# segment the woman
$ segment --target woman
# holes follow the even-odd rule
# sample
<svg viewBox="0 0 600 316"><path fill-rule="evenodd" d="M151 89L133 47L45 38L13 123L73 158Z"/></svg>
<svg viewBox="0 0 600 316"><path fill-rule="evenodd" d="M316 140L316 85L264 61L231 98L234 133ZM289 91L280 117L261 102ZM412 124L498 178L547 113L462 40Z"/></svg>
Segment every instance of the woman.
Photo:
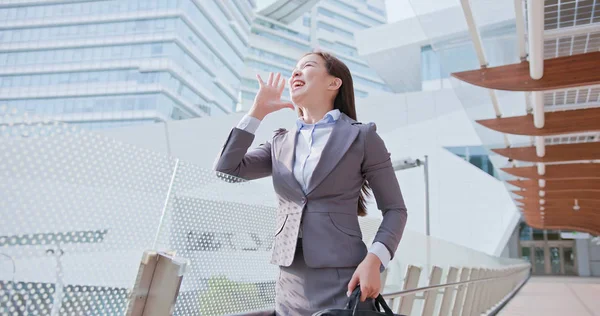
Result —
<svg viewBox="0 0 600 316"><path fill-rule="evenodd" d="M407 217L406 209L387 149L377 133L375 124L357 123L352 79L349 69L338 59L326 52L308 53L300 59L289 81L292 101L297 106L299 117L295 128L290 131L279 129L270 140L249 151L258 125L269 113L286 108L294 109L294 105L280 100L286 82L280 76L271 73L266 83L257 75L260 88L250 111L231 132L214 167L218 171L249 180L271 176L279 199L276 221L275 240L271 263L281 266L276 288L276 314L281 315L308 315L326 308L343 307L350 292L359 285L361 289L361 304L366 305L380 293L380 273L394 255L403 232ZM372 244L368 251L363 240L357 217L367 215L365 198L371 187L377 203L384 217Z"/></svg>

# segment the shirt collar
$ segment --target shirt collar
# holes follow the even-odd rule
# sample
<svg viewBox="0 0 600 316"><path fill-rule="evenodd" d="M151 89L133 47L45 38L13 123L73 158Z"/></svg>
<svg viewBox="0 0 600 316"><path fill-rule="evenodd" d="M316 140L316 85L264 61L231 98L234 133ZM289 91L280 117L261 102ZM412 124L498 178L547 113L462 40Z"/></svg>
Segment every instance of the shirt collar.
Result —
<svg viewBox="0 0 600 316"><path fill-rule="evenodd" d="M306 126L310 126L313 125L317 126L324 125L332 123L334 123L338 120L341 115L341 113L339 109L335 109L326 113L322 119L314 124L308 124L304 122L302 118L298 118L296 122L297 124L298 130Z"/></svg>

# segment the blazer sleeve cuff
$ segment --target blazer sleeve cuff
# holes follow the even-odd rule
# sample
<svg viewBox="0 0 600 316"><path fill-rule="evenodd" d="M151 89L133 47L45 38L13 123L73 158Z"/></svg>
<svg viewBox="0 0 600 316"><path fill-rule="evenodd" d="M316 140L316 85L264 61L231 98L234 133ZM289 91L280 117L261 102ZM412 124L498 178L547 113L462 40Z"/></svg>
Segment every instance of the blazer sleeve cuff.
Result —
<svg viewBox="0 0 600 316"><path fill-rule="evenodd" d="M382 264L383 268L387 268L388 265L391 259L391 255L387 247L380 242L374 242L369 249L369 252L375 254L380 260Z"/></svg>
<svg viewBox="0 0 600 316"><path fill-rule="evenodd" d="M255 133L259 126L261 122L260 120L256 118L249 115L244 115L244 116L238 123L236 127L239 129L243 130L252 134L256 134Z"/></svg>

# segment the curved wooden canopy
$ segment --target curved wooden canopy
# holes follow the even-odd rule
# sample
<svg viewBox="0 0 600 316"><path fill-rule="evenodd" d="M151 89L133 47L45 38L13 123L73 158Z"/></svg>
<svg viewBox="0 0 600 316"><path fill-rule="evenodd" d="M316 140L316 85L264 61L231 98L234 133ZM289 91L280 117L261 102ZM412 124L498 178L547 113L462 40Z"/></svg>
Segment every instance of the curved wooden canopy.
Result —
<svg viewBox="0 0 600 316"><path fill-rule="evenodd" d="M510 180L505 182L517 187L522 188L533 190L555 191L572 190L600 190L600 179L570 179L568 180L547 180L543 188L540 187L537 180Z"/></svg>
<svg viewBox="0 0 600 316"><path fill-rule="evenodd" d="M542 207L549 210L554 209L562 209L566 210L573 211L573 208L575 199L563 199L547 200L543 198L526 198L524 199L515 200L515 201L523 204L522 207L526 209L528 208L537 209L539 212L539 208ZM600 200L581 200L577 199L577 203L581 209L590 209L597 210L598 214L600 214ZM544 204L539 203L541 199L544 199Z"/></svg>
<svg viewBox="0 0 600 316"><path fill-rule="evenodd" d="M535 179L583 179L600 178L600 164L592 163L575 163L573 164L546 165L544 175L539 175L537 167L534 166L530 167L523 167L501 168L501 170L511 175L524 178Z"/></svg>
<svg viewBox="0 0 600 316"><path fill-rule="evenodd" d="M553 145L544 145L544 157L538 157L536 147L513 147L492 149L492 151L511 160L541 163L563 162L574 162L569 164L545 165L545 171L543 175L538 174L538 166L501 169L509 174L524 179L506 182L521 189L511 192L522 198L515 198L515 202L530 226L542 229L568 229L600 235L600 164L581 162L600 160L600 142L595 142L599 136L580 137L576 139L584 139L589 142L576 142ZM600 85L600 57L600 51L544 60L544 76L537 81L530 77L530 64L526 61L516 64L452 73L453 77L471 84L489 89L513 91L543 91L578 88ZM533 136L546 136L571 134L600 131L600 103L597 107L562 111L543 112L544 126L540 128L535 128L533 115L487 119L475 121L492 130L506 134ZM577 96L568 97L565 91L564 100L565 105L584 102ZM589 105L600 100L587 96L586 104ZM544 186L540 188L540 182L543 178ZM573 210L576 201L579 209ZM534 108L539 109L537 103Z"/></svg>
<svg viewBox="0 0 600 316"><path fill-rule="evenodd" d="M543 128L537 128L534 126L533 115L529 114L524 116L508 117L480 120L476 122L490 129L500 132L511 134L519 135L542 136L583 132L600 131L600 107L594 108L564 111L550 112L545 112L545 123Z"/></svg>
<svg viewBox="0 0 600 316"><path fill-rule="evenodd" d="M529 62L526 61L516 64L485 68L461 72L452 73L452 76L458 79L474 85L490 89L513 91L540 91L560 89L600 84L600 71L593 71L600 68L600 52L590 52L592 53L580 54L544 60L544 74L541 79L535 80L530 77Z"/></svg>
<svg viewBox="0 0 600 316"><path fill-rule="evenodd" d="M535 147L526 147L504 148L492 149L495 153L515 160L533 162L554 162L569 161L592 160L600 159L600 142L590 142L586 143L576 143L570 144L550 145L545 147L545 157L539 157L537 156Z"/></svg>
<svg viewBox="0 0 600 316"><path fill-rule="evenodd" d="M600 200L600 190L596 191L592 190L572 190L552 191L548 191L544 189L545 193L544 198L545 200L560 199L575 199ZM510 191L516 195L524 197L539 198L539 189L532 189L528 190L522 190Z"/></svg>

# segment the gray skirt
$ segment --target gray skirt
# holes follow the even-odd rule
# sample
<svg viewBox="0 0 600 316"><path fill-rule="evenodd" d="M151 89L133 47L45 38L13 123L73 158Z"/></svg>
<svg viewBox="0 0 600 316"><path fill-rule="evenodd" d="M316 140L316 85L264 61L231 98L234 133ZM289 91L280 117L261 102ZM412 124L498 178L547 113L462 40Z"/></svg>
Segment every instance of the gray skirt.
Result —
<svg viewBox="0 0 600 316"><path fill-rule="evenodd" d="M357 267L345 268L311 268L306 265L303 255L301 243L299 240L293 263L288 267L280 266L280 270L276 286L276 292L275 307L276 315L287 316L296 315L309 316L318 311L329 308L341 308L345 307L348 300L346 295L347 287L356 268ZM370 309L373 305L372 299L369 299L365 302L361 302L359 306L363 309Z"/></svg>

